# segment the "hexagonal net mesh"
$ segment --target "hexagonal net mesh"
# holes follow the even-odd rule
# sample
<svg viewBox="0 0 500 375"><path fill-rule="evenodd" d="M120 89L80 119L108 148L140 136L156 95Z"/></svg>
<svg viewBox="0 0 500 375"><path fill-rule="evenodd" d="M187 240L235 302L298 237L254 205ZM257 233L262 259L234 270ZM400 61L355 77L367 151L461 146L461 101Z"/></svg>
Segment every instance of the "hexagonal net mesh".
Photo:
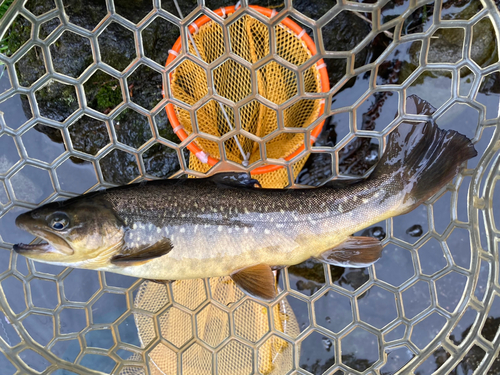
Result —
<svg viewBox="0 0 500 375"><path fill-rule="evenodd" d="M252 92L252 76L249 69L234 59L229 59L213 70L213 85L215 93L235 103L244 103L239 109L240 129L262 139L278 130L278 119L275 110L256 100L244 101ZM232 51L247 62L254 64L270 54L268 27L260 21L245 14L230 25L229 30ZM283 104L297 95L297 78L294 72L274 60L256 70L258 94L272 104ZM195 63L188 60L182 62L172 73L171 90L174 97L189 105L194 105L207 95L208 89L205 70ZM287 18L287 24L296 28L297 34L281 22L273 28L278 56L297 66L304 64L316 51L313 42L297 24ZM210 64L219 58L224 52L224 40L221 26L205 16L192 23L193 41L197 48L190 43L189 49L192 54L198 54L203 61ZM220 137L235 129L232 107L225 108L212 99L196 112L198 132ZM301 100L289 106L283 114L284 128L305 128L312 124L324 110L324 99ZM238 163L253 164L262 158L258 142L250 139L240 132L235 138L230 138L224 142L225 155L228 160ZM283 132L266 143L266 156L271 159L292 158L304 141L303 133ZM199 147L190 155L189 167L205 173L220 159L219 143L199 137L195 142ZM329 86L323 60L303 72L305 92L313 93L328 92ZM287 174L261 166L253 170L252 174L265 188L284 188L288 183ZM168 105L167 110L172 121L179 137L183 139L193 132L190 113L182 108ZM172 55L166 63L173 62L181 47L180 37L170 52ZM294 169L294 179L308 159L304 155ZM216 14L230 16L234 11L234 7L217 9ZM274 13L270 9L252 6L258 11L272 17ZM319 134L323 125L323 121L315 128L314 135ZM207 163L205 153L215 158L212 163ZM321 81L319 69L323 70L325 81ZM307 37L310 47L303 41L302 37Z"/></svg>
<svg viewBox="0 0 500 375"><path fill-rule="evenodd" d="M491 0L381 1L336 2L280 1L258 4L275 10L273 17L264 16L244 2L234 13L218 14L212 10L234 5L226 1L14 0L0 20L0 364L3 374L289 374L500 374L500 278L498 244L500 240L498 203L500 160L499 106L500 68L498 53L500 18L498 4ZM160 284L108 273L66 268L27 260L12 251L12 244L36 240L13 225L16 215L42 204L106 187L155 178L200 177L231 167L251 171L272 165L283 187L317 186L329 180L367 176L384 148L388 134L403 121L424 121L434 119L441 128L457 130L472 139L479 153L453 181L413 212L374 225L360 234L382 239L385 246L382 259L367 269L345 269L310 261L281 270L278 298L269 304L247 296L227 278L199 279ZM287 18L296 22L314 42L317 51L304 52L302 61L291 60L278 38L291 33L280 24ZM207 36L200 26L196 33L191 25L205 15L211 20L216 49L199 59L190 40ZM276 100L266 96L268 70L295 83L281 87L296 91ZM213 156L223 161L214 166L192 164L191 144L213 148ZM429 103L422 114L407 114L406 97L414 93ZM186 131L185 140L178 136L164 108L170 104ZM315 78L324 60L330 89L321 91ZM250 75L251 84L240 92L228 77ZM268 146L291 141L292 157ZM252 155L246 168L235 138ZM178 55L165 67L170 51L180 36ZM206 80L198 92L186 90L191 79L197 81ZM206 129L207 117L218 120L212 130ZM295 31L289 42L302 47ZM265 117L271 128L257 130ZM191 74L178 81L182 71L191 69ZM314 132L324 120L321 135ZM324 113L317 109L325 100Z"/></svg>

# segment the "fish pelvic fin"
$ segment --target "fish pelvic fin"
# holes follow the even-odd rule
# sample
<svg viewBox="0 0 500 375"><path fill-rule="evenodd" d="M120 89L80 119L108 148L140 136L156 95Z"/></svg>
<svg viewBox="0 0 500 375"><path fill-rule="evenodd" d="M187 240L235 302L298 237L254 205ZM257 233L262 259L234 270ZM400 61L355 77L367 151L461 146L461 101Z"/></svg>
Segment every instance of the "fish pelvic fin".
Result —
<svg viewBox="0 0 500 375"><path fill-rule="evenodd" d="M230 275L233 281L248 294L255 297L265 300L273 300L277 295L275 283L275 278L270 266L263 264L259 264L257 265L248 267L234 272Z"/></svg>
<svg viewBox="0 0 500 375"><path fill-rule="evenodd" d="M433 195L455 177L464 162L476 156L477 152L469 138L455 131L441 129L432 121L418 123L406 122L401 123L389 136L386 150L370 178L375 179L390 175L399 180L405 193L403 201L404 212L408 212ZM407 100L411 102L420 101L409 106L412 108L421 108L422 99L411 95Z"/></svg>
<svg viewBox="0 0 500 375"><path fill-rule="evenodd" d="M355 237L353 236L334 248L326 251L320 254L317 259L328 264L342 267L355 268L365 268L376 262L381 257L383 247L378 239L371 237L365 237L361 236Z"/></svg>
<svg viewBox="0 0 500 375"><path fill-rule="evenodd" d="M149 261L167 254L174 248L171 242L168 238L165 238L153 244L137 248L128 248L125 244L122 248L119 253L113 256L109 261L114 265L122 267L140 265Z"/></svg>

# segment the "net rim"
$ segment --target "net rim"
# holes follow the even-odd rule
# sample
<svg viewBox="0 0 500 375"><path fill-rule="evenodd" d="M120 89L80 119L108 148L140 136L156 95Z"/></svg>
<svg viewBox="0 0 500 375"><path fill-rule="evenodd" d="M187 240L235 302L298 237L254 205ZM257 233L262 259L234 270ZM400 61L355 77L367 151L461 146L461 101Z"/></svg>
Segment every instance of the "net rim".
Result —
<svg viewBox="0 0 500 375"><path fill-rule="evenodd" d="M288 17L279 22L288 28L305 44L311 55L315 55L317 51L314 41L301 26ZM188 134L178 120L173 103L168 103L165 107L167 115L174 132L179 138L181 142L188 138ZM206 153L194 142L190 142L186 147L204 164L208 164L212 167L221 161ZM320 92L325 93L329 92L330 88L328 74L324 60L321 59L316 62L316 68L319 74ZM170 50L168 56L165 66L171 64L179 55L182 45L181 37L179 37ZM252 175L256 175L268 173L284 168L284 165L276 165L271 164L261 166L251 170ZM214 20L203 14L202 16L189 25L189 33L194 34L203 25ZM310 140L310 144L313 145L322 130L325 120L323 120L311 130ZM277 14L275 10L255 5L251 5L250 7L265 16L271 18ZM236 6L221 7L213 12L219 16L224 18L236 11ZM295 151L284 157L284 161L290 161L305 150L305 145L303 142ZM325 104L325 99L321 99L318 118L324 114ZM168 77L170 82L173 72L171 72ZM165 98L165 86L162 91Z"/></svg>

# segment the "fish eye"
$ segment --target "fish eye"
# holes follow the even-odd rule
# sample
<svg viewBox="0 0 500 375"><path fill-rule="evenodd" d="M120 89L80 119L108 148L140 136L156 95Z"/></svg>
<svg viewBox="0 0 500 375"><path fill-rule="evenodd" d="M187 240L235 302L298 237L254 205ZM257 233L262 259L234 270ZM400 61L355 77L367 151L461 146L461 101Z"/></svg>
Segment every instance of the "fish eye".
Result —
<svg viewBox="0 0 500 375"><path fill-rule="evenodd" d="M60 231L66 229L69 224L69 218L66 214L62 213L56 213L50 218L49 223L50 227L55 230Z"/></svg>

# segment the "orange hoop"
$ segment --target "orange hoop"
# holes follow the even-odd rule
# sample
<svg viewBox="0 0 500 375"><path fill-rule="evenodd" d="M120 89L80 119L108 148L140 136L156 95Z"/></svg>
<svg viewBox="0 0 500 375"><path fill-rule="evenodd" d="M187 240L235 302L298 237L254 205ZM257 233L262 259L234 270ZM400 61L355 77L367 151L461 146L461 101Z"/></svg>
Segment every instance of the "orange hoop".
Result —
<svg viewBox="0 0 500 375"><path fill-rule="evenodd" d="M287 17L280 22L289 29L301 40L305 43L312 55L316 54L317 50L313 40L305 31L302 27ZM182 142L189 136L179 121L173 104L169 102L166 106L166 112L175 133ZM220 160L209 155L202 150L195 142L191 142L186 147L203 163L207 163L211 166L215 166ZM323 58L316 63L316 68L319 72L321 88L321 92L328 92L330 88L328 75ZM181 49L181 38L179 37L169 52L168 58L166 62L166 66L173 62L178 55ZM203 25L212 20L204 14L189 26L189 32L193 34ZM254 169L250 172L255 175L267 173L283 168L283 166L277 165L264 165ZM252 5L251 8L270 18L275 17L276 11L268 8ZM224 17L235 12L235 6L230 6L217 9L215 12L218 16ZM310 141L312 145L319 135L323 127L325 119L311 131ZM289 155L284 158L287 162L302 152L305 148L303 143L299 148ZM324 113L325 103L324 98L320 104L318 117ZM172 77L172 71L169 75L170 80ZM165 89L163 94L165 97Z"/></svg>

